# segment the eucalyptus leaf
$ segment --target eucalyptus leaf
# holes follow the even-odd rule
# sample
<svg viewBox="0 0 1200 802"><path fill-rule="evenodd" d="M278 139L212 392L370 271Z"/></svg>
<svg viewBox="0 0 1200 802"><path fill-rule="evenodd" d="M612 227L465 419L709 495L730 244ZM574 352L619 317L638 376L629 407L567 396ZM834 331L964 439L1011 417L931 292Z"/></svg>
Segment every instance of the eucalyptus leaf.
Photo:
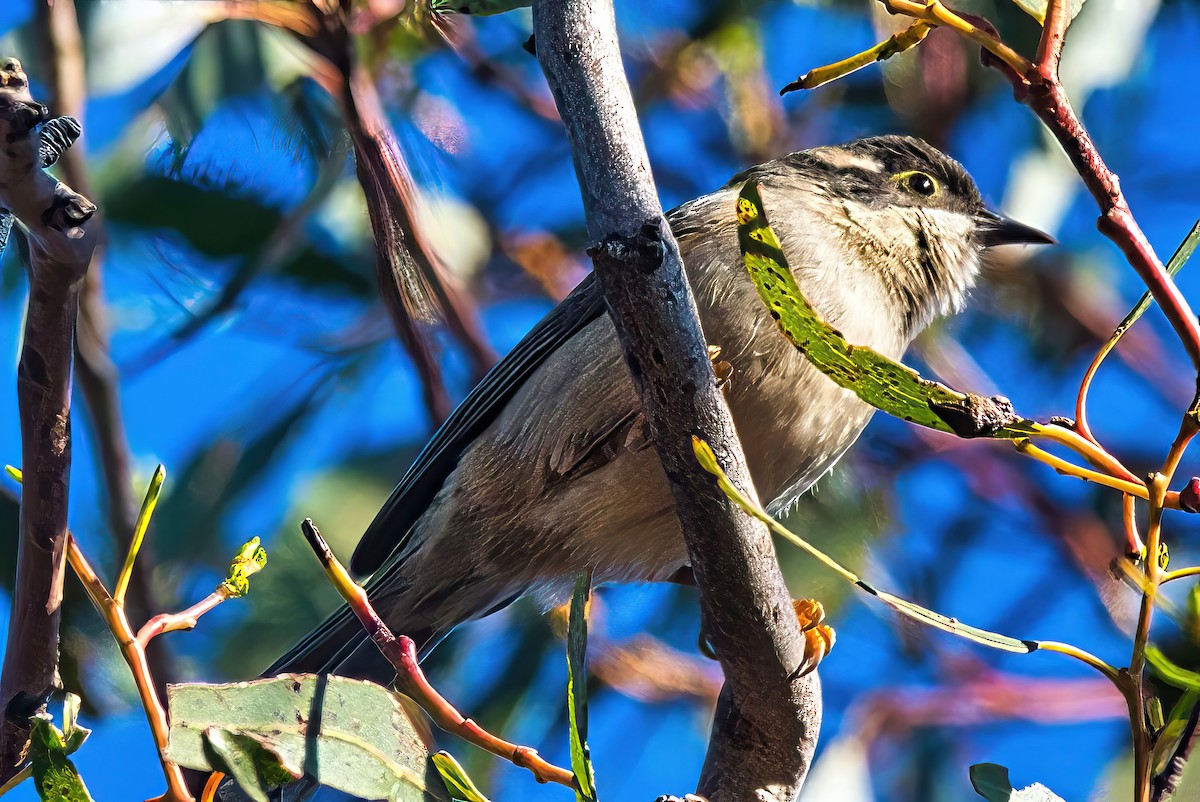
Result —
<svg viewBox="0 0 1200 802"><path fill-rule="evenodd" d="M760 505L731 483L718 463L710 445L693 436L693 452L702 467L717 478L718 485L725 494L748 514L766 524L770 530L786 539L823 563L856 588L878 599L896 612L911 619L988 647L1019 654L1032 653L1040 648L1039 642L1014 638L963 624L956 619L941 614L876 588L770 516Z"/></svg>
<svg viewBox="0 0 1200 802"><path fill-rule="evenodd" d="M866 347L850 344L840 333L828 325L803 296L788 264L779 240L768 222L758 183L747 181L737 200L738 239L744 263L766 307L783 335L832 381L858 395L865 402L892 415L923 426L963 437L1021 438L1035 432L1035 423L1017 416L1008 400L958 392L934 381L926 380L913 370Z"/></svg>
<svg viewBox="0 0 1200 802"><path fill-rule="evenodd" d="M68 756L87 736L70 738L57 728L48 717L38 717L32 718L30 736L29 753L35 789L43 802L93 802L80 773ZM80 729L72 723L69 729L75 734Z"/></svg>
<svg viewBox="0 0 1200 802"><path fill-rule="evenodd" d="M203 732L203 742L210 764L217 770L227 775L255 802L269 802L269 792L303 776L303 768L298 765L289 765L287 756L281 754L276 750L274 740L268 736L251 733L238 733L216 727L211 727Z"/></svg>
<svg viewBox="0 0 1200 802"><path fill-rule="evenodd" d="M1008 769L997 764L984 763L971 766L970 771L971 783L977 793L989 802L1064 802L1061 798L1054 794L1042 785L1036 783L1020 791L1013 789L1010 782Z"/></svg>
<svg viewBox="0 0 1200 802"><path fill-rule="evenodd" d="M1200 673L1183 668L1166 657L1160 649L1152 644L1147 644L1145 648L1145 657L1147 662L1158 676L1164 681L1173 686L1188 691L1200 691Z"/></svg>
<svg viewBox="0 0 1200 802"><path fill-rule="evenodd" d="M1048 0L1013 0L1017 5L1028 14L1036 19L1040 24L1044 24L1046 14L1048 6ZM1070 0L1070 8L1069 13L1072 20L1077 16L1082 7L1084 0Z"/></svg>
<svg viewBox="0 0 1200 802"><path fill-rule="evenodd" d="M432 755L432 760L453 799L465 802L490 802L486 796L481 792L462 766L447 751L441 751Z"/></svg>
<svg viewBox="0 0 1200 802"><path fill-rule="evenodd" d="M201 770L227 770L213 764L214 733L226 733L217 737L226 751L220 754L248 760L262 759L242 736L249 737L273 757L263 765L282 767L290 773L301 768L321 784L362 798L418 802L448 799L443 783L430 767L427 749L393 692L372 683L333 676L286 674L270 679L228 684L182 684L167 687L171 726L168 758L184 766Z"/></svg>
<svg viewBox="0 0 1200 802"><path fill-rule="evenodd" d="M577 580L571 600L567 645L568 671L568 707L572 769L578 786L576 795L578 802L596 802L595 778L587 741L588 721L587 698L587 667L586 658L588 618L591 587L591 576L589 572L580 576Z"/></svg>

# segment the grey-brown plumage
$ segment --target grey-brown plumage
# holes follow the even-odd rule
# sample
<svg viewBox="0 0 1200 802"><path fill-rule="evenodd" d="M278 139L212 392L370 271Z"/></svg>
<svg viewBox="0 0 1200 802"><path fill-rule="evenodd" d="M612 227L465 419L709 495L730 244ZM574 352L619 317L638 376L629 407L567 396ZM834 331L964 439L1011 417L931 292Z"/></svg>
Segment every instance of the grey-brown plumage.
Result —
<svg viewBox="0 0 1200 802"><path fill-rule="evenodd" d="M358 573L373 573L368 589L375 606L394 630L410 635L427 651L449 628L495 611L530 591L557 601L579 572L592 568L597 582L666 580L686 563L685 547L664 475L640 413L636 394L597 285L589 278L535 328L478 386L427 446L362 539L351 564ZM725 187L669 212L707 338L734 368L728 399L758 494L774 511L788 507L840 458L862 431L873 410L818 372L780 335L743 267L736 237L735 198L746 179L756 181L801 290L817 310L849 340L897 359L934 316L958 309L976 277L983 248L997 243L1049 241L1046 235L986 211L972 179L958 164L918 139L879 137L791 154L736 175ZM384 679L391 674L345 608L334 615L267 671L328 671Z"/></svg>

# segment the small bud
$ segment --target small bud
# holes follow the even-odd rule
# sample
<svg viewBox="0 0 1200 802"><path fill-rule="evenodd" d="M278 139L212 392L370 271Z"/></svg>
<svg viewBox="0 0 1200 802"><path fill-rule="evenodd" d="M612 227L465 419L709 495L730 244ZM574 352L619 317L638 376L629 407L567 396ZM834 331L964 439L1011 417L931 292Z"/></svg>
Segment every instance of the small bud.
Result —
<svg viewBox="0 0 1200 802"><path fill-rule="evenodd" d="M1180 491L1179 500L1180 508L1188 512L1196 513L1200 513L1200 477L1192 477L1188 484L1184 489Z"/></svg>

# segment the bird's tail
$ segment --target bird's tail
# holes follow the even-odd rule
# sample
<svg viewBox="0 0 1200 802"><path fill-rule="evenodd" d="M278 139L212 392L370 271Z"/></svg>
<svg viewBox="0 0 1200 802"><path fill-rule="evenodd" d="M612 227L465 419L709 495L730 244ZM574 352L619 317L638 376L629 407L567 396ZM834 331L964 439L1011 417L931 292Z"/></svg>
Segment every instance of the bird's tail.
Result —
<svg viewBox="0 0 1200 802"><path fill-rule="evenodd" d="M370 579L365 588L378 613L396 635L405 635L414 640L421 660L456 626L467 621L484 617L505 607L527 590L524 586L514 587L503 579L421 570L418 563L387 566ZM284 673L329 673L387 684L396 672L378 650L349 606L343 605L263 672L264 677Z"/></svg>
<svg viewBox="0 0 1200 802"><path fill-rule="evenodd" d="M272 676L282 673L329 673L387 684L396 672L371 641L358 618L349 607L344 605L295 645L263 672L263 676ZM424 625L411 629L397 629L396 634L405 634L414 641L422 660L450 629Z"/></svg>

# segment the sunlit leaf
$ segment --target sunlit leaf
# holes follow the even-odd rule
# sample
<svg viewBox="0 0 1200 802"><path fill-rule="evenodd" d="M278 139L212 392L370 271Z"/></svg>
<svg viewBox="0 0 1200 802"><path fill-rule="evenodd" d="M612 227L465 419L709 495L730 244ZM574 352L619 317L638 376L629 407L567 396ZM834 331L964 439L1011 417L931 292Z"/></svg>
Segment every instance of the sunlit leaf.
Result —
<svg viewBox="0 0 1200 802"><path fill-rule="evenodd" d="M1048 6L1048 0L1013 0L1024 11L1035 18L1040 24L1044 22ZM1084 0L1070 0L1070 18L1073 19L1081 10Z"/></svg>
<svg viewBox="0 0 1200 802"><path fill-rule="evenodd" d="M1161 679L1169 684L1187 691L1200 691L1200 673L1183 668L1167 658L1159 648L1152 644L1147 644L1145 648L1145 657L1147 662Z"/></svg>
<svg viewBox="0 0 1200 802"><path fill-rule="evenodd" d="M171 733L168 757L183 766L203 770L215 770L204 734L214 728L236 736L250 736L290 772L301 766L323 785L366 799L385 799L412 802L448 799L441 779L430 767L427 749L392 691L372 683L338 677L286 674L271 679L229 684L189 684L168 686Z"/></svg>
<svg viewBox="0 0 1200 802"><path fill-rule="evenodd" d="M249 589L249 577L266 567L267 554L265 549L259 545L261 540L256 536L243 545L238 554L231 562L226 578L222 585L228 595L232 598L239 598L245 595Z"/></svg>
<svg viewBox="0 0 1200 802"><path fill-rule="evenodd" d="M1089 379L1103 361L1125 334L1153 303L1153 295L1147 290L1131 310L1120 322L1098 353L1088 374ZM1187 235L1178 247L1166 265L1167 272L1171 275L1177 274L1188 261L1200 243L1200 220L1197 220Z"/></svg>
<svg viewBox="0 0 1200 802"><path fill-rule="evenodd" d="M68 756L82 745L90 731L78 726L76 719L79 701L78 697L69 694L64 707L64 730L59 730L47 716L37 716L31 722L29 753L34 784L40 799L44 802L93 802L80 773Z"/></svg>
<svg viewBox="0 0 1200 802"><path fill-rule="evenodd" d="M1193 689L1187 689L1173 706L1161 730L1156 737L1151 757L1151 761L1157 773L1163 771L1174 753L1187 728L1187 724L1196 706L1200 701L1200 691Z"/></svg>
<svg viewBox="0 0 1200 802"><path fill-rule="evenodd" d="M572 769L578 786L577 799L581 802L595 802L597 798L594 773L587 741L588 721L587 698L587 667L586 656L588 619L591 589L591 573L582 575L577 579L571 602L567 642L568 672L568 707Z"/></svg>
<svg viewBox="0 0 1200 802"><path fill-rule="evenodd" d="M1061 798L1055 795L1042 785L1037 783L1019 791L1013 789L1010 782L1008 769L996 764L984 763L971 766L970 777L972 784L977 793L989 802L1064 802Z"/></svg>
<svg viewBox="0 0 1200 802"><path fill-rule="evenodd" d="M489 802L459 763L447 751L441 751L432 755L432 761L440 774L452 798L464 802Z"/></svg>
<svg viewBox="0 0 1200 802"><path fill-rule="evenodd" d="M894 416L927 427L963 437L1022 437L1034 432L1033 423L1018 416L1006 400L962 393L923 378L918 373L863 346L853 345L822 320L800 291L778 240L766 217L758 184L749 180L740 192L737 204L738 237L745 264L762 300L784 336L822 372L839 385L856 393L863 401Z"/></svg>
<svg viewBox="0 0 1200 802"><path fill-rule="evenodd" d="M703 468L717 477L719 488L748 514L766 524L772 531L788 540L823 563L860 590L878 599L896 612L911 619L991 648L1022 654L1030 653L1040 648L1037 641L1022 640L963 624L957 620L877 589L780 523L731 483L719 465L710 446L698 438L693 437L694 454Z"/></svg>
<svg viewBox="0 0 1200 802"><path fill-rule="evenodd" d="M881 43L867 50L835 63L813 69L782 89L779 94L801 89L812 89L838 79L877 62L885 60L911 49L923 41L934 26L922 21L915 21L905 29L893 35Z"/></svg>

